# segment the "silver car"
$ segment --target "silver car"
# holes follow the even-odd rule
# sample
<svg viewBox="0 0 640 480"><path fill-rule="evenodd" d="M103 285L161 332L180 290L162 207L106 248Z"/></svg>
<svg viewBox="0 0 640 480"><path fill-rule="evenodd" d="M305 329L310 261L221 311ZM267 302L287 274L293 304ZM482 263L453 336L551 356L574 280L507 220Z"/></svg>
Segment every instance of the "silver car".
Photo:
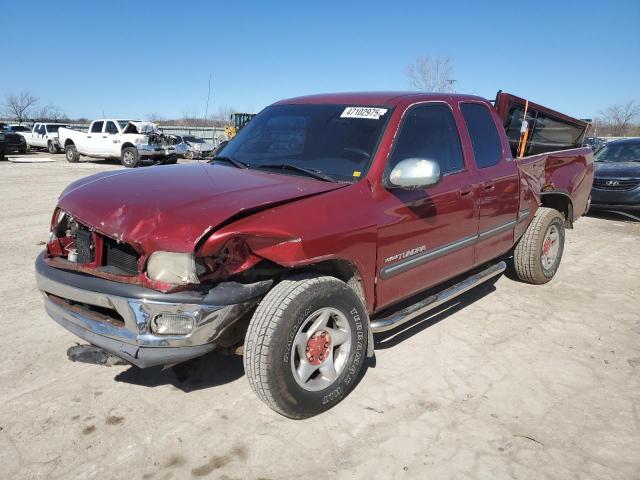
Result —
<svg viewBox="0 0 640 480"><path fill-rule="evenodd" d="M215 148L215 144L206 142L204 139L198 137L186 135L176 135L177 142L176 145L176 149L178 154L188 159L196 159L205 157L211 154Z"/></svg>

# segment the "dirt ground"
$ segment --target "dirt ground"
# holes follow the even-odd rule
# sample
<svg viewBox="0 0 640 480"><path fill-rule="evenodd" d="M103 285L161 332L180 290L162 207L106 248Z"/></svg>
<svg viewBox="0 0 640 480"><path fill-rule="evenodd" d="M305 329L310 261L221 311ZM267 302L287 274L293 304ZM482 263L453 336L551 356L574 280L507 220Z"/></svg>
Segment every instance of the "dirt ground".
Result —
<svg viewBox="0 0 640 480"><path fill-rule="evenodd" d="M37 164L0 163L0 190L2 194L0 249L0 315L2 368L0 372L0 477L8 479L44 478L51 479L179 479L196 477L254 479L310 478L533 479L640 479L640 225L618 216L583 217L568 234L563 262L555 279L545 286L531 286L502 277L394 334L376 338L376 358L353 393L332 411L306 421L291 421L272 412L254 396L244 376L241 358L213 354L172 368L141 370L130 367L104 367L68 362L65 352L77 339L47 317L35 284L33 262L48 234L48 227L57 196L66 185L77 178L120 166L101 162L66 163L60 154L56 163Z"/></svg>

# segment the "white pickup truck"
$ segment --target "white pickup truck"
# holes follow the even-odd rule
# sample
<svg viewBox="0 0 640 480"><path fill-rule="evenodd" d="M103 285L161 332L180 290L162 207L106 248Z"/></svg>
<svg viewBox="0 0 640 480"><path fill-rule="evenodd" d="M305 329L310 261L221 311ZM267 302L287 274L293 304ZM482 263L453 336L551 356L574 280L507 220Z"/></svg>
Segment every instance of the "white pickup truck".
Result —
<svg viewBox="0 0 640 480"><path fill-rule="evenodd" d="M114 119L98 119L93 121L87 132L63 128L59 128L59 143L65 152L66 158L69 162L77 162L81 155L96 158L119 159L124 167L132 168L151 161L157 163L176 163L176 150L172 139L163 135L154 123L130 120Z"/></svg>
<svg viewBox="0 0 640 480"><path fill-rule="evenodd" d="M19 132L24 138L29 148L45 148L52 154L58 153L61 148L59 143L58 134L59 129L63 127L67 127L67 124L59 123L35 123L32 128L31 132Z"/></svg>

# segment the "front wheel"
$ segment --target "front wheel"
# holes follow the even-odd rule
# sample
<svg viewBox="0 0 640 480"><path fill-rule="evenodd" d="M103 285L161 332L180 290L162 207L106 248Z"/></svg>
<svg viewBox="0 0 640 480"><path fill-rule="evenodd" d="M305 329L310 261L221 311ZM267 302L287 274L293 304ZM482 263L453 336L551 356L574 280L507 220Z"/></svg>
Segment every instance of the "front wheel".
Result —
<svg viewBox="0 0 640 480"><path fill-rule="evenodd" d="M79 160L80 156L76 149L75 145L71 144L65 147L65 156L67 161L71 163L77 163Z"/></svg>
<svg viewBox="0 0 640 480"><path fill-rule="evenodd" d="M560 212L552 208L540 207L531 223L514 249L514 267L517 277L523 281L534 284L543 284L549 282L554 276L558 270L563 253L565 238L564 217Z"/></svg>
<svg viewBox="0 0 640 480"><path fill-rule="evenodd" d="M368 331L367 313L361 300L348 285L334 277L305 275L283 280L264 297L253 316L248 328L245 341L244 366L251 387L261 400L278 413L288 417L298 419L310 417L331 408L343 399L353 387L362 368L367 351Z"/></svg>
<svg viewBox="0 0 640 480"><path fill-rule="evenodd" d="M122 150L121 157L121 162L124 167L129 168L134 168L138 166L140 161L139 158L139 153L136 147L126 147Z"/></svg>
<svg viewBox="0 0 640 480"><path fill-rule="evenodd" d="M54 142L49 141L47 147L49 153L52 154L56 154L58 151L57 147L52 143Z"/></svg>

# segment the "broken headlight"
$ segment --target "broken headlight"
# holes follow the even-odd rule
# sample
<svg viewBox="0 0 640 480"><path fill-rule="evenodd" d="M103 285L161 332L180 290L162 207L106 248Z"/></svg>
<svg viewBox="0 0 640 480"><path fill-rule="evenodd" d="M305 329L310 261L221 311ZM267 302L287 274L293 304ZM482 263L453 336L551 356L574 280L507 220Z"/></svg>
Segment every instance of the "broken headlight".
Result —
<svg viewBox="0 0 640 480"><path fill-rule="evenodd" d="M193 284L199 283L198 273L199 267L196 263L193 255L189 253L180 253L160 251L152 253L147 263L147 275L150 279L176 285Z"/></svg>

